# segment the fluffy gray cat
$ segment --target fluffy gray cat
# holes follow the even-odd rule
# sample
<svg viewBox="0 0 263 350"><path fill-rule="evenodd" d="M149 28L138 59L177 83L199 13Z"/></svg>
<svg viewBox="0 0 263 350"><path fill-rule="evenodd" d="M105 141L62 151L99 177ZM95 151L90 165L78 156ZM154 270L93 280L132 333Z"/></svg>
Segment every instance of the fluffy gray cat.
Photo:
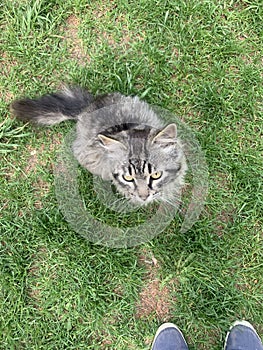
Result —
<svg viewBox="0 0 263 350"><path fill-rule="evenodd" d="M173 199L178 197L184 184L184 178L187 168L186 161L183 151L181 142L177 136L177 129L174 123L165 126L157 114L146 102L140 101L138 97L127 97L117 93L103 95L95 97L85 90L79 87L68 87L59 92L43 96L36 99L23 99L13 102L11 109L14 115L19 119L42 125L53 125L66 120L73 120L77 122L77 129L76 138L72 146L73 153L80 164L93 174L101 176L105 180L111 180L118 191L132 202L140 205L147 204L155 200L167 202L172 204Z"/></svg>

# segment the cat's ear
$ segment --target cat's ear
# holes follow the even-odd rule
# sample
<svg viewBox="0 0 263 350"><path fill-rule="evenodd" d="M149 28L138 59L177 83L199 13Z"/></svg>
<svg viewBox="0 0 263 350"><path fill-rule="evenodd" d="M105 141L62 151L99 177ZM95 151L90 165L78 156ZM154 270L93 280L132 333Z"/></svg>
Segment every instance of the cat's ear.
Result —
<svg viewBox="0 0 263 350"><path fill-rule="evenodd" d="M126 149L125 145L121 142L110 137L100 134L99 133L98 137L102 145L102 146L111 151L117 151L119 149Z"/></svg>
<svg viewBox="0 0 263 350"><path fill-rule="evenodd" d="M177 129L176 124L173 123L168 125L163 129L154 137L153 142L156 143L163 143L161 144L173 143L176 141L177 133Z"/></svg>

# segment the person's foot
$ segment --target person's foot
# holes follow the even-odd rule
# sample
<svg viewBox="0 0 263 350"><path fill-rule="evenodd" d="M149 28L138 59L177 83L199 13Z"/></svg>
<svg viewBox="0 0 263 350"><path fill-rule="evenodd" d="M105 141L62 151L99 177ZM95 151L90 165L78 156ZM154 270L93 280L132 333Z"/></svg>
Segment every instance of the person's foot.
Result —
<svg viewBox="0 0 263 350"><path fill-rule="evenodd" d="M152 350L188 350L188 347L183 335L177 326L171 323L164 323L164 324L160 326L156 333L152 346Z"/></svg>
<svg viewBox="0 0 263 350"><path fill-rule="evenodd" d="M261 341L255 330L251 324L249 322L245 321L236 321L232 326L226 337L224 350L263 350L263 346Z"/></svg>

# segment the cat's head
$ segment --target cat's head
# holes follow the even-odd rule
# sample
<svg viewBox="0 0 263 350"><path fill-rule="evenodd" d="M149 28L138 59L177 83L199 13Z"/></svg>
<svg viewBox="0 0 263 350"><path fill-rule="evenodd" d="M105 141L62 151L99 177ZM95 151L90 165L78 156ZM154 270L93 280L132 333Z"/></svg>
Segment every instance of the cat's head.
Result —
<svg viewBox="0 0 263 350"><path fill-rule="evenodd" d="M180 190L183 184L183 180L187 167L181 144L177 137L176 124L170 124L161 130L156 130L149 127L129 130L114 138L103 135L99 135L100 140L111 158L111 167L112 180L118 191L133 202L141 205L150 203L155 200L164 200L177 191Z"/></svg>

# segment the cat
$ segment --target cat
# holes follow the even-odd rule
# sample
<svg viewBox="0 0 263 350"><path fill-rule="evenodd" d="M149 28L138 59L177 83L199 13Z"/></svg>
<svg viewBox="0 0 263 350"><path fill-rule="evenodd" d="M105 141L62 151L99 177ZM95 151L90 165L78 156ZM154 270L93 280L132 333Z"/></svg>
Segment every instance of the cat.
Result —
<svg viewBox="0 0 263 350"><path fill-rule="evenodd" d="M132 203L139 205L144 205L154 201L161 201L169 203L180 194L184 184L184 179L187 169L187 164L181 140L177 137L177 128L175 123L166 125L150 105L136 97L126 96L119 93L106 94L95 97L83 88L77 86L65 87L59 92L53 93L34 99L26 98L14 101L11 105L11 112L19 119L37 124L50 126L68 120L73 120L77 122L76 129L76 138L72 146L73 153L78 162L91 173L99 176L104 180L109 180L114 184L118 192L125 197Z"/></svg>

